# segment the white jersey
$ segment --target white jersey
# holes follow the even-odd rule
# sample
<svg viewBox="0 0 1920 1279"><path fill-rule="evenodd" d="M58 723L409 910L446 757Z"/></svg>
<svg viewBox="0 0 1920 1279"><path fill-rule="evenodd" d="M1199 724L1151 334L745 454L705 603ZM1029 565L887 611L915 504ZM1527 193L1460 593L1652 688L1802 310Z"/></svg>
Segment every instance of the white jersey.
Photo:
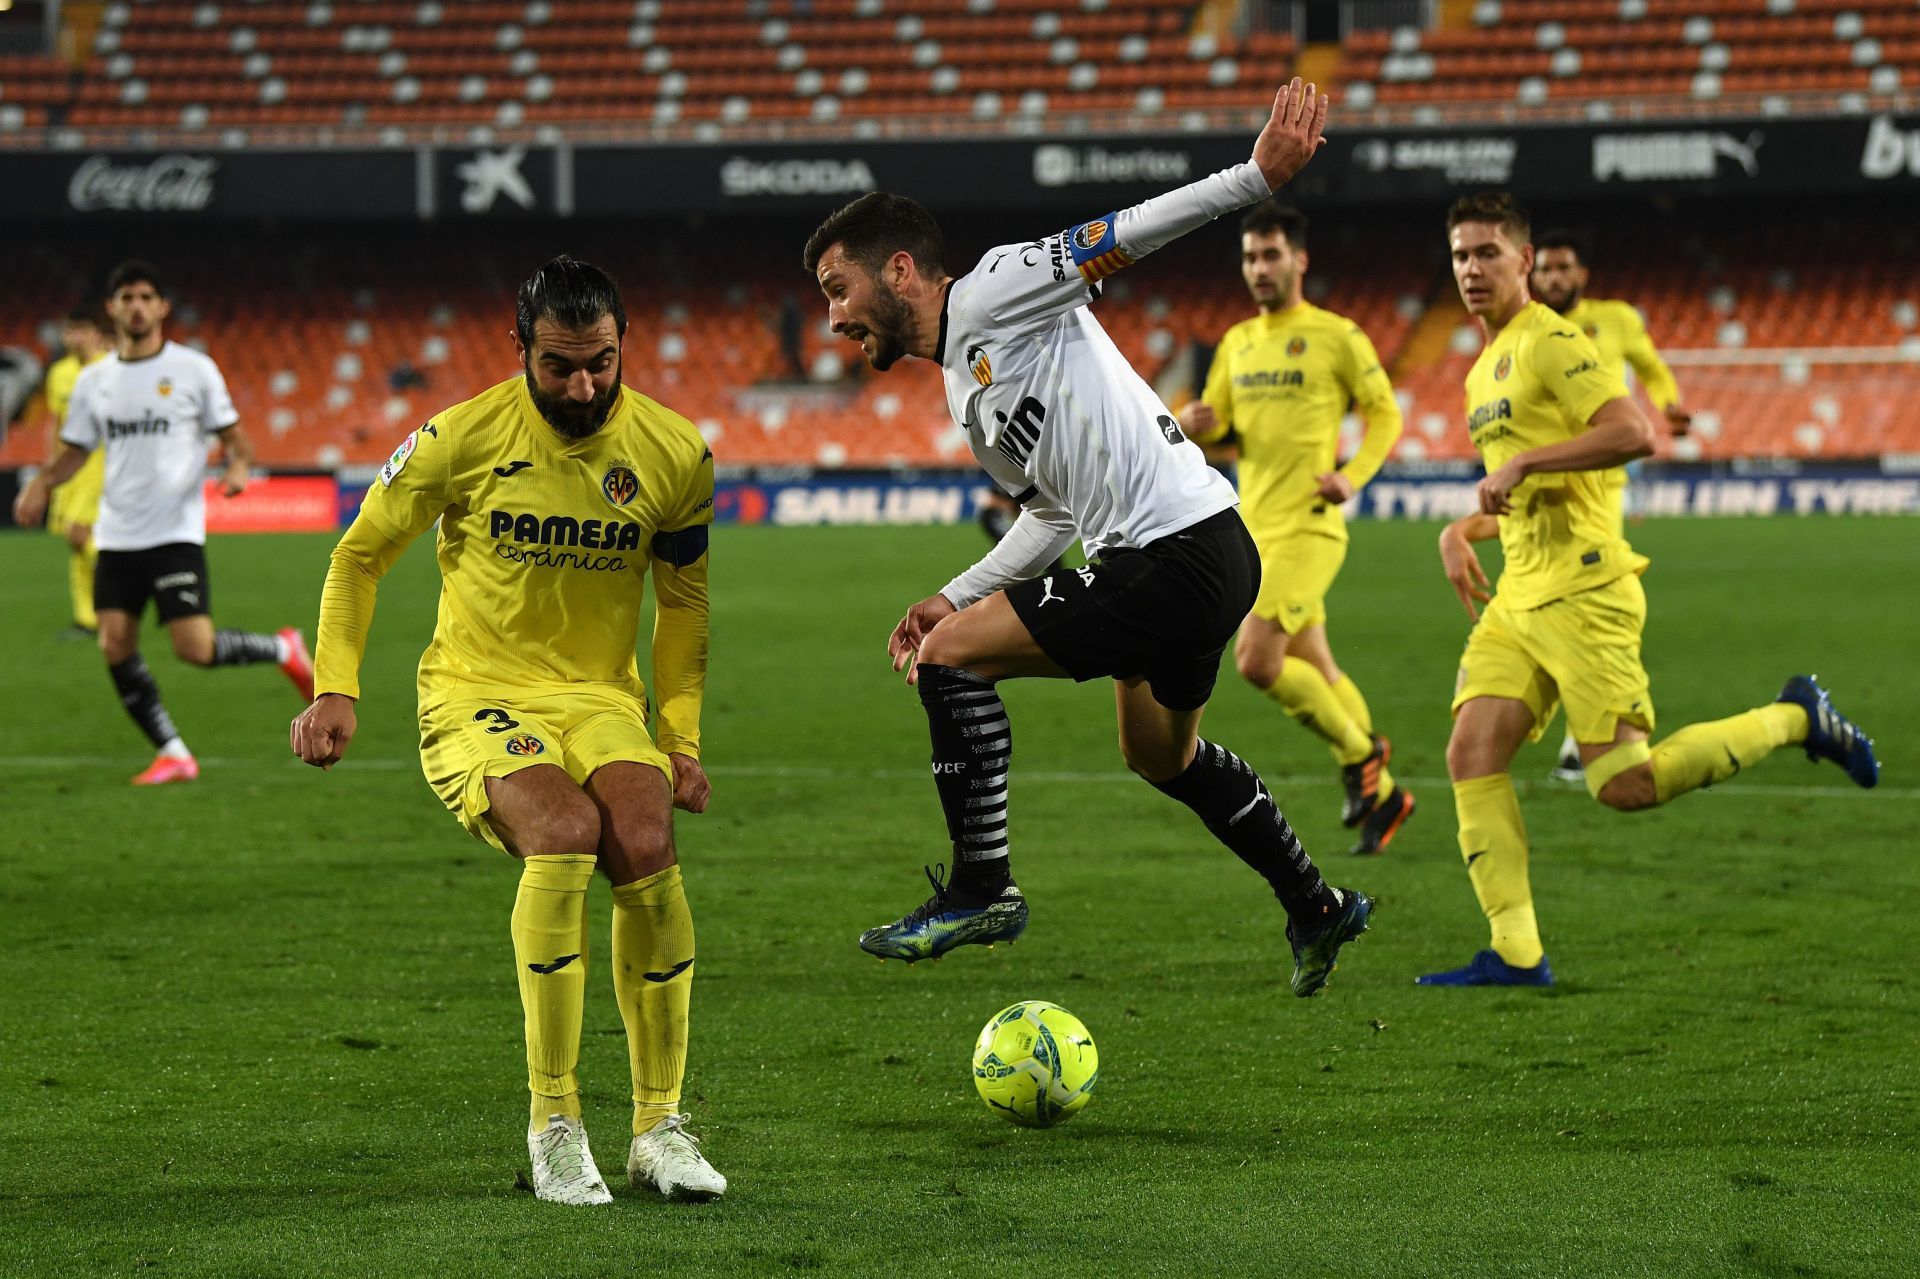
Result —
<svg viewBox="0 0 1920 1279"><path fill-rule="evenodd" d="M1131 208L1078 224L1045 239L996 247L948 288L938 350L949 409L983 469L1024 508L1020 519L990 554L941 592L962 609L1008 584L1039 572L1077 536L1091 559L1118 548L1139 548L1237 504L1237 495L1121 353L1089 310L1104 277L1202 224L1270 194L1258 168L1243 164Z"/></svg>
<svg viewBox="0 0 1920 1279"><path fill-rule="evenodd" d="M153 356L125 362L116 353L83 369L76 382L60 439L88 450L106 449L104 487L94 537L99 550L139 550L172 543L205 543L204 485L209 437L236 424L239 420L220 369L203 353L169 341Z"/></svg>

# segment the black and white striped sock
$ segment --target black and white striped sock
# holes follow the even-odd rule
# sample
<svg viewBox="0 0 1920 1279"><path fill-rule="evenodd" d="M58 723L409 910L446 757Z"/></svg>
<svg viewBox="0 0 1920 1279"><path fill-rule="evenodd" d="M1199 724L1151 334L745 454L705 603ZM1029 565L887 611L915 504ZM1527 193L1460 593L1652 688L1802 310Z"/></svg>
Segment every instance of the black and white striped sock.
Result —
<svg viewBox="0 0 1920 1279"><path fill-rule="evenodd" d="M1188 770L1172 780L1154 783L1156 788L1185 804L1199 816L1211 834L1266 879L1291 916L1312 920L1339 904L1254 769L1227 748L1201 739Z"/></svg>
<svg viewBox="0 0 1920 1279"><path fill-rule="evenodd" d="M1011 755L1011 731L1006 709L991 682L964 669L922 663L918 668L917 687L928 716L932 748L931 765L953 846L952 886L970 895L994 896L1009 883L1007 778Z"/></svg>
<svg viewBox="0 0 1920 1279"><path fill-rule="evenodd" d="M121 701L130 716L156 747L165 748L179 739L178 732L161 700L159 689L143 658L137 654L108 668Z"/></svg>
<svg viewBox="0 0 1920 1279"><path fill-rule="evenodd" d="M275 635L228 629L215 631L212 666L244 665L266 663L276 663L283 660L280 640Z"/></svg>

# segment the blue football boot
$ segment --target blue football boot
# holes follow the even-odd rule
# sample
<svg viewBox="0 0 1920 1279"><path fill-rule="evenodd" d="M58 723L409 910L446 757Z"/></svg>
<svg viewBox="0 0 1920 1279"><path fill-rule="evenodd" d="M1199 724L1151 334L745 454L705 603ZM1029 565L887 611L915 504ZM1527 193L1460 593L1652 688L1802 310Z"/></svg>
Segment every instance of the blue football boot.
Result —
<svg viewBox="0 0 1920 1279"><path fill-rule="evenodd" d="M1800 706L1808 715L1809 727L1804 746L1810 760L1827 759L1841 766L1852 781L1862 788L1874 788L1879 776L1879 766L1872 739L1833 706L1830 695L1813 676L1795 675L1787 681L1776 701Z"/></svg>
<svg viewBox="0 0 1920 1279"><path fill-rule="evenodd" d="M1363 893L1353 889L1334 889L1340 900L1339 909L1316 931L1303 939L1297 935L1293 925L1289 923L1286 934L1292 948L1295 965L1291 978L1291 988L1297 997L1311 997L1323 988L1336 965L1336 958L1341 946L1367 932L1374 902Z"/></svg>
<svg viewBox="0 0 1920 1279"><path fill-rule="evenodd" d="M1029 911L1019 888L1010 882L996 895L985 899L970 897L945 883L945 866L925 870L935 895L900 920L864 931L859 938L860 948L881 959L900 959L909 963L938 957L957 946L1015 941L1025 930Z"/></svg>
<svg viewBox="0 0 1920 1279"><path fill-rule="evenodd" d="M1458 969L1422 975L1416 978L1416 984L1427 986L1463 987L1489 986L1550 987L1555 983L1550 965L1545 955L1536 966L1525 968L1510 965L1491 948L1478 952L1466 966Z"/></svg>

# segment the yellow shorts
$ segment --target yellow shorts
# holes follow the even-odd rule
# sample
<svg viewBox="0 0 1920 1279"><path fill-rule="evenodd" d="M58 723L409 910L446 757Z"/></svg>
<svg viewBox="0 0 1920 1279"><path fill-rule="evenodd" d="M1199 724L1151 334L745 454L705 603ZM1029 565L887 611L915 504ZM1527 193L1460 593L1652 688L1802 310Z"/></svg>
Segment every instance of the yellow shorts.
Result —
<svg viewBox="0 0 1920 1279"><path fill-rule="evenodd" d="M63 536L72 523L97 524L104 483L105 449L95 449L81 468L73 477L52 492L46 525L50 531Z"/></svg>
<svg viewBox="0 0 1920 1279"><path fill-rule="evenodd" d="M1565 703L1569 728L1578 743L1611 744L1622 720L1652 733L1656 717L1640 649L1646 614L1645 596L1638 575L1627 574L1608 584L1528 610L1506 610L1496 595L1471 633L1461 660L1452 708L1456 715L1464 703L1477 697L1499 697L1525 701L1534 716L1531 738L1539 740L1561 700Z"/></svg>
<svg viewBox="0 0 1920 1279"><path fill-rule="evenodd" d="M630 762L655 766L672 782L671 764L647 733L645 703L616 689L593 688L517 694L493 698L459 697L420 706L422 769L432 789L469 832L507 852L486 814L490 806L485 782L491 777L504 777L532 765L556 764L583 787L593 773L609 763Z"/></svg>
<svg viewBox="0 0 1920 1279"><path fill-rule="evenodd" d="M1257 542L1262 574L1260 589L1252 610L1254 615L1277 624L1289 635L1296 635L1306 628L1326 621L1325 599L1344 562L1348 546L1344 540L1312 534L1303 534L1281 539Z"/></svg>

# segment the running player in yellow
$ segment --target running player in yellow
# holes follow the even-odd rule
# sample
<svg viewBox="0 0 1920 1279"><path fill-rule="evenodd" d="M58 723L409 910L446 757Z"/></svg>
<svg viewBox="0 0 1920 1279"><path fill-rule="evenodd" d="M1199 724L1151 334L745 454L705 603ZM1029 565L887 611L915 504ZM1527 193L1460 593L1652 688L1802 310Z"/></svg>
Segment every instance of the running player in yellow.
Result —
<svg viewBox="0 0 1920 1279"><path fill-rule="evenodd" d="M355 731L358 676L379 580L411 541L435 526L443 585L435 634L418 667L422 768L438 796L472 834L518 858L522 869L510 926L525 1025L531 1104L528 1142L537 1197L573 1205L611 1202L587 1144L576 1077L587 970L587 892L596 867L613 884L611 970L629 1041L634 1104L629 1180L679 1200L717 1197L727 1183L700 1154L679 1113L695 943L672 834L672 808L703 812L711 792L700 763L699 720L708 656L707 550L713 493L712 454L687 420L620 383L626 315L613 281L597 268L564 256L542 266L520 289L514 342L524 373L438 415L404 440L388 461L333 555L322 598L314 703L292 723L291 744L304 761L325 768L339 761ZM635 654L646 573L652 571L657 610L651 653L654 736Z"/></svg>
<svg viewBox="0 0 1920 1279"><path fill-rule="evenodd" d="M1308 264L1305 215L1270 201L1255 207L1241 222L1241 269L1260 314L1228 329L1216 348L1203 396L1179 412L1182 430L1204 446L1232 443L1238 449L1242 514L1258 546L1262 567L1260 593L1238 632L1233 658L1240 674L1328 744L1343 773L1343 824L1361 829L1354 854L1381 853L1414 809L1415 799L1387 773L1390 742L1375 732L1367 702L1352 679L1336 664L1327 639L1325 598L1347 554L1348 533L1341 507L1376 474L1402 432L1402 414L1374 347L1357 324L1304 301L1301 281ZM1335 466L1341 421L1352 404L1367 426L1357 453L1342 466Z"/></svg>
<svg viewBox="0 0 1920 1279"><path fill-rule="evenodd" d="M93 602L94 571L98 553L93 539L93 525L97 522L105 475L105 449L95 449L74 477L53 491L47 520L49 531L64 538L69 548L69 578L72 612L71 636L92 636L99 626ZM84 309L68 312L62 325L62 347L65 354L50 367L45 378L45 395L49 417L47 432L49 459L60 453L59 431L64 422L75 384L82 369L106 357L113 350L113 340L98 314Z"/></svg>
<svg viewBox="0 0 1920 1279"><path fill-rule="evenodd" d="M1539 735L1563 700L1594 798L1622 812L1647 808L1733 776L1783 745L1802 744L1811 758L1833 760L1862 788L1875 785L1879 769L1871 740L1834 708L1826 691L1809 676L1792 676L1774 702L1726 719L1686 726L1650 748L1656 715L1639 648L1647 608L1639 577L1648 564L1618 532L1604 471L1652 451L1654 430L1589 337L1527 293L1534 255L1526 216L1509 195L1469 196L1449 210L1448 225L1454 274L1466 307L1480 322L1488 342L1466 379L1468 430L1489 471L1479 488L1480 512L1448 525L1439 539L1444 570L1475 624L1460 662L1447 760L1458 814L1460 846L1473 887L1491 924L1492 943L1462 968L1419 977L1420 985L1552 985L1553 976L1539 937L1528 877L1528 843L1508 767L1521 742ZM1472 543L1500 539L1506 565L1493 595Z"/></svg>
<svg viewBox="0 0 1920 1279"><path fill-rule="evenodd" d="M1651 401L1662 412L1675 436L1687 434L1692 416L1681 406L1678 382L1655 348L1639 310L1624 301L1588 298L1585 294L1591 256L1581 235L1562 229L1541 234L1535 240L1535 261L1530 279L1534 296L1579 327L1596 343L1604 366L1623 378L1629 364ZM1604 471L1619 531L1624 537L1626 497L1630 477L1638 463ZM1577 744L1569 729L1551 777L1576 784L1582 780Z"/></svg>

